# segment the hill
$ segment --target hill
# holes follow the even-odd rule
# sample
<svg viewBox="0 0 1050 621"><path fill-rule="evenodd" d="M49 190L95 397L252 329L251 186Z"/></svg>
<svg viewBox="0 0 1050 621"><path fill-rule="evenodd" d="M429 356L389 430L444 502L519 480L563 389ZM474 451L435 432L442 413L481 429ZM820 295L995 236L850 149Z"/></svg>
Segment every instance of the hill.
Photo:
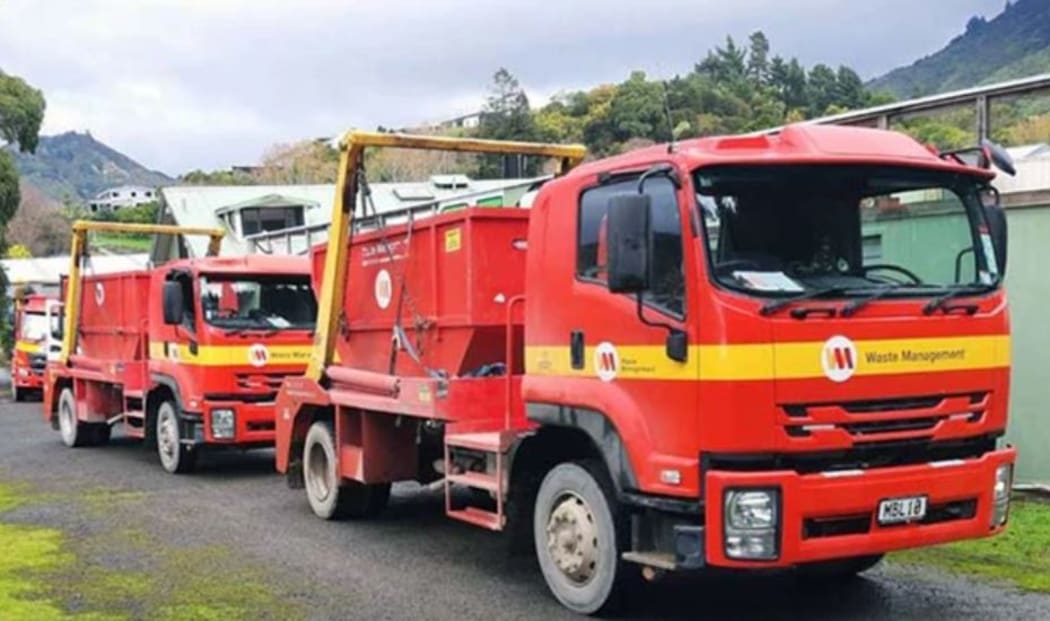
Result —
<svg viewBox="0 0 1050 621"><path fill-rule="evenodd" d="M53 136L41 136L35 154L21 153L10 150L15 159L21 179L38 188L48 196L59 201L66 199L81 200L90 198L106 188L126 184L156 186L172 183L172 179L160 172L148 169L129 157L97 140L88 133L68 132Z"/></svg>
<svg viewBox="0 0 1050 621"><path fill-rule="evenodd" d="M907 66L898 68L872 81L867 85L871 90L889 92L902 99L966 88L982 84L993 83L1050 71L1050 4L1044 0L1016 0L991 20L976 16L969 20L965 32L950 41L946 47Z"/></svg>

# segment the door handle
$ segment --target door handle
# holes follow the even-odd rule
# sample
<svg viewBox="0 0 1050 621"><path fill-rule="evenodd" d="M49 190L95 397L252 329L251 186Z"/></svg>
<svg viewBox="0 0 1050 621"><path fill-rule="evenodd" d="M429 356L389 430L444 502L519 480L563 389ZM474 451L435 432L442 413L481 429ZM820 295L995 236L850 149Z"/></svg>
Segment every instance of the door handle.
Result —
<svg viewBox="0 0 1050 621"><path fill-rule="evenodd" d="M584 333L580 330L572 330L570 337L570 351L571 365L572 369L579 370L585 368L584 353Z"/></svg>

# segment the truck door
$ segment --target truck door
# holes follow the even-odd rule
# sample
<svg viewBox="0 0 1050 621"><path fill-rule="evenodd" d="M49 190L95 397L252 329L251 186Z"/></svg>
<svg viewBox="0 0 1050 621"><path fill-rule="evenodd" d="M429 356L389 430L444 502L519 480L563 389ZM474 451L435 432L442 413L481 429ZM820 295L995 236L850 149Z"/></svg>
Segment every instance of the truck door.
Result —
<svg viewBox="0 0 1050 621"><path fill-rule="evenodd" d="M200 367L197 363L200 352L199 339L200 329L197 308L197 286L192 273L176 269L165 275L165 282L174 282L180 286L182 303L181 322L173 325L165 324L158 317L162 338L159 348L155 347L151 357L155 359L154 368L175 380L181 390L193 393L195 387L200 386L199 377ZM183 394L182 399L197 399L193 394Z"/></svg>
<svg viewBox="0 0 1050 621"><path fill-rule="evenodd" d="M62 329L62 303L57 300L47 300L45 304L45 313L47 328L47 335L45 341L48 362L59 360L61 351Z"/></svg>
<svg viewBox="0 0 1050 621"><path fill-rule="evenodd" d="M639 192L639 175L628 175L584 188L579 196L576 213L575 266L572 282L573 295L558 302L568 322L561 337L570 348L570 375L580 378L580 387L567 390L569 400L597 411L614 426L634 471L630 482L621 474L621 483L656 492L673 493L697 477L682 456L695 456L697 416L697 362L694 354L679 362L668 356L668 337L672 330L684 332L690 343L697 343L686 319L690 313L689 292L696 277L696 262L688 259L692 250L690 220L684 193L665 175L648 176L641 190L651 198L652 279L650 289L642 294L641 317L636 296L611 293L606 285L608 202L615 194Z"/></svg>

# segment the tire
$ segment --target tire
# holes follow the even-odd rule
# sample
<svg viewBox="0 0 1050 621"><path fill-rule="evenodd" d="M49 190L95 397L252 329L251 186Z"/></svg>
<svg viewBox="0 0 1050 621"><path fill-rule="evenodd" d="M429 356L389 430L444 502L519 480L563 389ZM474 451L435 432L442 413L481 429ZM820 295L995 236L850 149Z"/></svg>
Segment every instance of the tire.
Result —
<svg viewBox="0 0 1050 621"><path fill-rule="evenodd" d="M312 424L306 436L303 455L303 471L304 485L310 506L316 516L326 520L335 520L347 518L367 518L376 516L388 505L391 483L366 484L354 481L341 481L338 472L337 456L332 425L329 421L317 421Z"/></svg>
<svg viewBox="0 0 1050 621"><path fill-rule="evenodd" d="M884 558L883 553L869 556L863 556L804 564L795 568L798 574L803 580L830 582L850 579L874 567Z"/></svg>
<svg viewBox="0 0 1050 621"><path fill-rule="evenodd" d="M197 452L181 442L177 407L171 400L165 400L160 403L157 409L156 420L156 445L158 457L164 470L172 474L183 474L192 472L196 464Z"/></svg>
<svg viewBox="0 0 1050 621"><path fill-rule="evenodd" d="M91 440L91 433L88 425L78 420L76 412L76 402L72 388L66 387L61 390L58 407L58 425L62 441L67 447L74 448L89 445Z"/></svg>
<svg viewBox="0 0 1050 621"><path fill-rule="evenodd" d="M19 390L18 386L13 384L12 387L12 398L14 402L22 402L26 400L24 391Z"/></svg>
<svg viewBox="0 0 1050 621"><path fill-rule="evenodd" d="M628 530L614 490L602 462L588 460L559 464L547 473L540 485L533 512L533 538L541 570L548 587L561 604L579 614L603 614L612 612L622 605L628 582L639 573L620 559L627 546Z"/></svg>

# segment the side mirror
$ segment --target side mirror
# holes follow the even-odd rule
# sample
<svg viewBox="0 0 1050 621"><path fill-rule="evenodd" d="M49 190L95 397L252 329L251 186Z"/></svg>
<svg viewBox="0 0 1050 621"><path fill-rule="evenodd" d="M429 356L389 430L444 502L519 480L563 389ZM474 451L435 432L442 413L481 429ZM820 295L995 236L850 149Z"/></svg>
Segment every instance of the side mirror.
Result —
<svg viewBox="0 0 1050 621"><path fill-rule="evenodd" d="M983 156L986 161L1008 175L1012 176L1016 176L1016 169L1012 157L1007 150L998 144L986 139L981 139L980 148Z"/></svg>
<svg viewBox="0 0 1050 621"><path fill-rule="evenodd" d="M615 194L608 200L607 237L608 242L607 255L607 281L609 291L615 293L642 293L650 288L650 243L651 199L648 195L632 193Z"/></svg>
<svg viewBox="0 0 1050 621"><path fill-rule="evenodd" d="M174 281L166 281L163 286L162 297L163 315L164 323L168 325L177 325L182 323L184 314L184 308L183 289L181 283Z"/></svg>
<svg viewBox="0 0 1050 621"><path fill-rule="evenodd" d="M1006 212L998 202L994 206L984 206L985 219L988 227L999 275L1006 275L1008 241Z"/></svg>

